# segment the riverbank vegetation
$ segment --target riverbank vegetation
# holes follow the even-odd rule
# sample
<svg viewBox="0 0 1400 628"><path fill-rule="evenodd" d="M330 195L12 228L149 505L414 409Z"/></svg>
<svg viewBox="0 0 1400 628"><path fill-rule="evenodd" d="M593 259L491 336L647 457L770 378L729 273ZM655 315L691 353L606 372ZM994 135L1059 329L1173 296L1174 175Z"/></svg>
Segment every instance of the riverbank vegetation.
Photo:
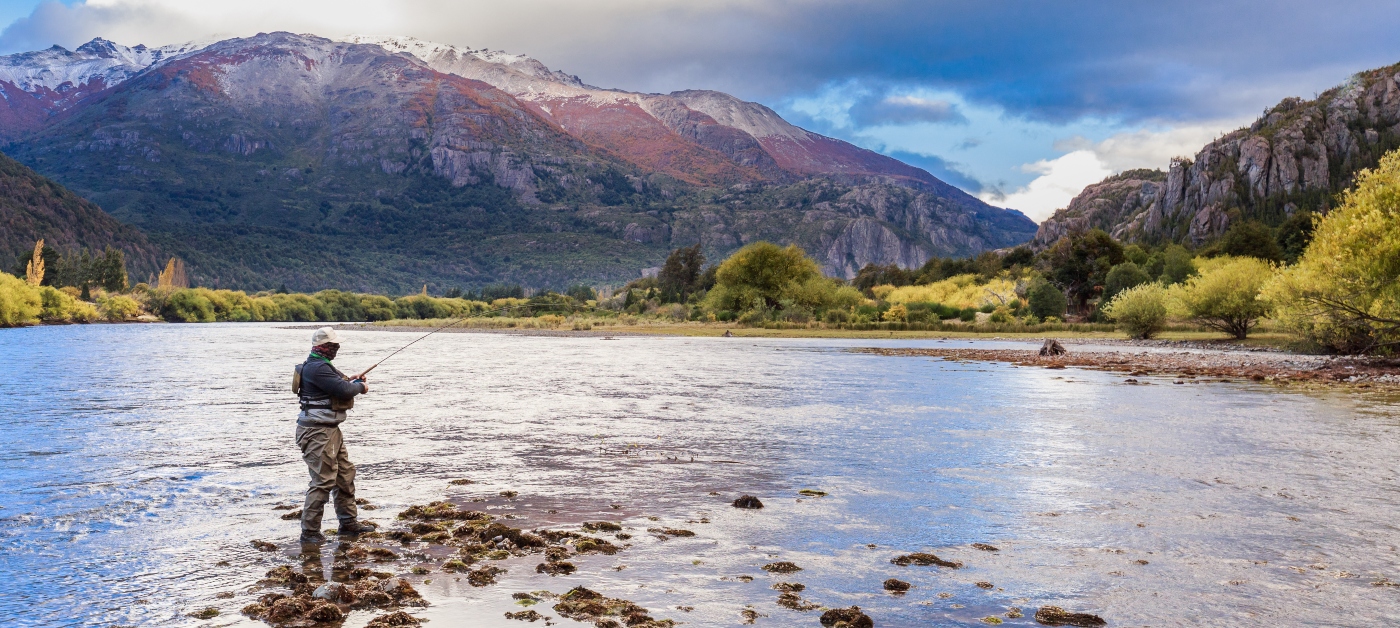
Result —
<svg viewBox="0 0 1400 628"><path fill-rule="evenodd" d="M1330 352L1388 354L1400 346L1400 154L1391 153L1374 170L1361 172L1356 186L1326 216L1297 215L1276 230L1250 221L1236 224L1217 240L1193 251L1180 245L1122 244L1100 229L1068 235L1038 253L1025 246L964 259L933 258L918 268L868 265L849 281L822 275L819 265L798 247L755 241L716 264L708 264L698 245L674 250L657 273L614 289L577 285L561 291L529 292L517 285L397 297L330 290L309 294L269 291L253 293L187 286L182 264L173 258L152 287L144 282L128 289L119 251L63 257L38 244L16 276L0 273L0 325L145 320L180 322L252 321L441 323L470 316L469 327L585 330L615 326L715 325L775 330L1028 334L1051 333L1095 334L1118 330L1133 338L1151 338L1165 331L1212 330L1242 341L1261 325L1290 333L1298 344Z"/></svg>

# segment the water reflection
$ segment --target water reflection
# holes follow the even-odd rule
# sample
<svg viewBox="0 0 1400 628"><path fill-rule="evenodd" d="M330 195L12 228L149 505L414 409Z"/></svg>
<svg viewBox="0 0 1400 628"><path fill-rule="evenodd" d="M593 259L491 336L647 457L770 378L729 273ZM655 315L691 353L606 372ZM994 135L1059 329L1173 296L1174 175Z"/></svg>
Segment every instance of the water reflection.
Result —
<svg viewBox="0 0 1400 628"><path fill-rule="evenodd" d="M499 585L478 590L439 572L414 578L434 603L431 626L509 625L510 592L586 585L694 625L733 625L748 604L770 625L816 625L816 616L778 608L762 563L785 559L802 565L803 597L828 606L859 604L883 627L974 622L985 616L1050 603L1103 614L1114 625L1191 623L1367 625L1396 619L1392 588L1371 586L1380 576L1400 580L1394 458L1397 414L1395 401L1287 393L1246 384L1126 386L1113 374L867 355L843 351L870 342L667 338L543 338L453 333L423 343L383 366L344 430L360 475L360 495L381 508L366 513L386 524L402 507L443 497L489 499L474 506L519 517L512 526L555 526L605 518L636 528L632 548L616 556L583 558L578 574L553 578L534 573L532 560L509 560ZM281 521L271 507L298 501L305 473L293 443L289 371L302 357L309 332L254 325L58 327L0 331L0 571L9 583L0 614L23 625L183 625L192 610L216 605L225 613L210 625L250 623L235 616L270 560L247 545L254 537L283 542L279 561L294 564L296 523ZM336 361L352 370L391 350L412 336L354 331ZM926 549L968 565L957 571L890 565L892 555ZM659 541L643 532L655 524L695 529L697 537ZM769 507L752 513L727 506L740 491L760 495ZM898 599L881 591L880 581L893 576L915 584ZM801 488L826 490L826 497L802 498ZM972 542L993 543L1000 552L974 551ZM449 487L447 480L464 476L477 484ZM356 612L346 626L361 625L369 616Z"/></svg>

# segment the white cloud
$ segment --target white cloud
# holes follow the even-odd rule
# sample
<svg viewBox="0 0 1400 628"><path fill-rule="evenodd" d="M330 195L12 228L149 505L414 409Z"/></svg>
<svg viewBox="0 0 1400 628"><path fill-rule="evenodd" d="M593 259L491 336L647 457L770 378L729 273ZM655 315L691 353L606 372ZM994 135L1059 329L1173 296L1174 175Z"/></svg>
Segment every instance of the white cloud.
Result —
<svg viewBox="0 0 1400 628"><path fill-rule="evenodd" d="M1021 171L1037 175L1030 183L1009 194L994 190L981 193L982 200L991 204L1021 210L1038 223L1065 206L1087 186L1098 182L1107 176L1131 169L1144 168L1166 169L1173 157L1192 156L1208 143L1228 131L1243 126L1243 121L1220 121L1215 122L1154 129L1146 128L1118 133L1098 142L1079 136L1054 142L1055 151L1070 151L1058 158L1038 161L1021 166Z"/></svg>
<svg viewBox="0 0 1400 628"><path fill-rule="evenodd" d="M1171 158L1181 156L1192 156L1205 145L1225 133L1247 124L1248 120L1223 120L1194 124L1173 126L1164 128L1143 128L1116 134L1096 143L1081 136L1055 142L1054 147L1056 151L1071 151L1088 150L1094 153L1104 164L1115 172L1139 168L1166 168Z"/></svg>
<svg viewBox="0 0 1400 628"><path fill-rule="evenodd" d="M1039 175L1026 186L1010 194L988 192L981 194L982 200L990 204L1020 210L1033 220L1040 222L1051 215L1055 210L1063 207L1086 186L1097 182L1113 173L1094 152L1087 150L1077 150L1052 160L1042 160L1022 166L1022 170Z"/></svg>

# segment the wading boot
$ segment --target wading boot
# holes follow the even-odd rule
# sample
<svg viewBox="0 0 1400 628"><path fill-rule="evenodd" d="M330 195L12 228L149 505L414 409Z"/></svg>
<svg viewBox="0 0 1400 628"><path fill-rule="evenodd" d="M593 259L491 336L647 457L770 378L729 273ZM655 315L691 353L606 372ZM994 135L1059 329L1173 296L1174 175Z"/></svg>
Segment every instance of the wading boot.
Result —
<svg viewBox="0 0 1400 628"><path fill-rule="evenodd" d="M319 545L326 542L324 535L318 531L313 531L303 530L300 537L300 543L304 545L308 544Z"/></svg>
<svg viewBox="0 0 1400 628"><path fill-rule="evenodd" d="M341 536L355 536L366 533L373 532L377 528L376 524L363 522L350 521L340 523L337 534Z"/></svg>

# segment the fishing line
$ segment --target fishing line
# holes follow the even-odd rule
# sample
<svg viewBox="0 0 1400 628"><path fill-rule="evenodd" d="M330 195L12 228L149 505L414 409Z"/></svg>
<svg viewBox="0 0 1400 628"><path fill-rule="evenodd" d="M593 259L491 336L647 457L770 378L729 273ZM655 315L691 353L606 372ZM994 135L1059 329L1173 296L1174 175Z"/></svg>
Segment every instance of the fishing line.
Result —
<svg viewBox="0 0 1400 628"><path fill-rule="evenodd" d="M534 306L526 305L509 306L471 314L452 320L442 326L432 330L391 353L357 375L354 379L362 378L381 364L406 349L429 336L444 330L463 321L474 318L516 309L529 309ZM597 308L586 306L578 310L591 310Z"/></svg>

